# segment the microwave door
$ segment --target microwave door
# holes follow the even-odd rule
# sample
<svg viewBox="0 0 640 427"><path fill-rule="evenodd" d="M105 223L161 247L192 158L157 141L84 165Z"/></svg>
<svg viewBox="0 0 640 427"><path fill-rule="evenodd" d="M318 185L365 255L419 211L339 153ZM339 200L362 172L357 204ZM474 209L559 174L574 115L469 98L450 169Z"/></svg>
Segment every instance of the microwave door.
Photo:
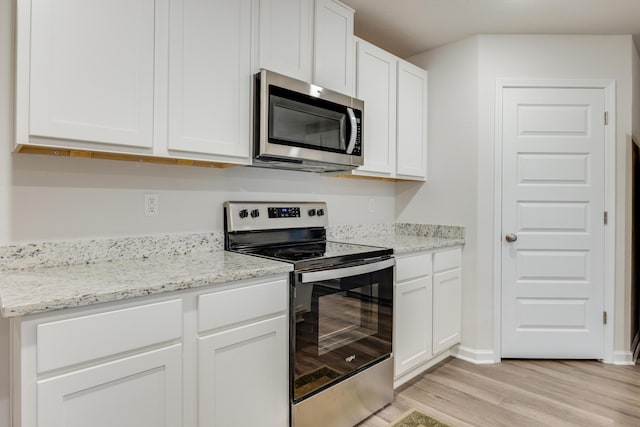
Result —
<svg viewBox="0 0 640 427"><path fill-rule="evenodd" d="M289 145L336 152L345 152L347 148L345 133L345 114L274 95L270 95L270 101L269 124L268 128L269 142L277 144Z"/></svg>

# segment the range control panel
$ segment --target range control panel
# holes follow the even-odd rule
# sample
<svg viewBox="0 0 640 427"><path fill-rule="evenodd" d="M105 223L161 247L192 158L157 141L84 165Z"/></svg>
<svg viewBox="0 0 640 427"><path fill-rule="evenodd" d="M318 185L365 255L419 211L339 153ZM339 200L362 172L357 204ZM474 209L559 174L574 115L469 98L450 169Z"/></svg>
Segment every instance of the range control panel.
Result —
<svg viewBox="0 0 640 427"><path fill-rule="evenodd" d="M300 207L269 207L267 209L269 218L300 218Z"/></svg>
<svg viewBox="0 0 640 427"><path fill-rule="evenodd" d="M277 229L312 227L324 227L328 226L327 211L327 206L325 202L224 202L225 231L243 231Z"/></svg>

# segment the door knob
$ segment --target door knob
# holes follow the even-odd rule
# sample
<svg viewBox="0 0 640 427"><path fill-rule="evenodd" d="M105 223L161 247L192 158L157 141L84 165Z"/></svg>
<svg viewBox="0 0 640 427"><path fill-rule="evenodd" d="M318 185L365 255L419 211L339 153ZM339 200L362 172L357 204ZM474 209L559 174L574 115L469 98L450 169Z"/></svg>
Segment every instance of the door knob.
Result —
<svg viewBox="0 0 640 427"><path fill-rule="evenodd" d="M517 241L518 237L516 234L510 233L505 236L505 240L510 243Z"/></svg>

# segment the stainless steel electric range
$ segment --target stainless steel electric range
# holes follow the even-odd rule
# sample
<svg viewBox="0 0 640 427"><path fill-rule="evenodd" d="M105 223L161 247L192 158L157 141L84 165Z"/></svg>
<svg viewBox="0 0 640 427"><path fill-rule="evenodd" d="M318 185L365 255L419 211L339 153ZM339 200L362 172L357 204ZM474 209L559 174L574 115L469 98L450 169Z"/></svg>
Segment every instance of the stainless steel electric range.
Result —
<svg viewBox="0 0 640 427"><path fill-rule="evenodd" d="M225 202L224 207L225 249L292 263L295 268L290 277L290 379L291 425L301 427L351 427L393 400L392 329L394 260L391 249L326 241L327 205L322 202Z"/></svg>

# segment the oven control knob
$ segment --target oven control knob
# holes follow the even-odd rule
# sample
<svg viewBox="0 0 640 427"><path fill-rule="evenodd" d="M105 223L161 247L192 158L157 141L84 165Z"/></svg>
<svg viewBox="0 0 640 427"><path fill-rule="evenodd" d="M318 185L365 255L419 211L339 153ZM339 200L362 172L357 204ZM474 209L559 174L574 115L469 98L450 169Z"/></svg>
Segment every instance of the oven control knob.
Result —
<svg viewBox="0 0 640 427"><path fill-rule="evenodd" d="M252 218L256 218L259 217L260 214L258 209L253 209L251 212L251 216Z"/></svg>
<svg viewBox="0 0 640 427"><path fill-rule="evenodd" d="M248 217L248 211L245 209L241 209L239 213L239 217L243 219Z"/></svg>
<svg viewBox="0 0 640 427"><path fill-rule="evenodd" d="M318 209L316 213L317 213L318 216L323 216L324 214L324 209Z"/></svg>
<svg viewBox="0 0 640 427"><path fill-rule="evenodd" d="M310 215L311 217L316 215L316 209L309 209L308 213L309 217Z"/></svg>

